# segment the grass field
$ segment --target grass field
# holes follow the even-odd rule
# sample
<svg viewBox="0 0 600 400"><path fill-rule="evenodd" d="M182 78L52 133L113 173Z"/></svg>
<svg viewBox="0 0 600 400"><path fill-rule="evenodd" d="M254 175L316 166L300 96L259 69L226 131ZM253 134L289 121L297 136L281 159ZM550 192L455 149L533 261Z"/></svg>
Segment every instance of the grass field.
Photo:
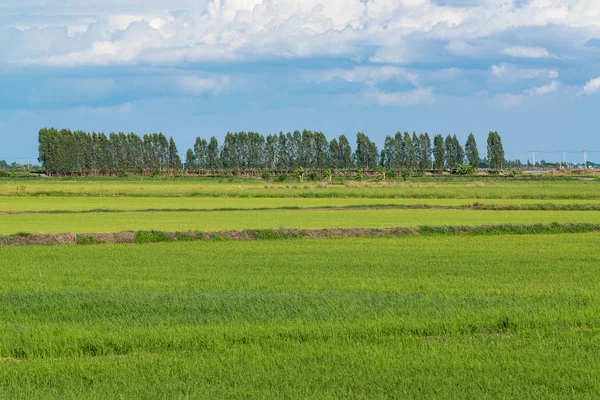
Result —
<svg viewBox="0 0 600 400"><path fill-rule="evenodd" d="M24 397L111 397L356 398L375 397L446 398L596 398L600 393L600 359L600 253L596 251L600 234L481 237L415 237L395 239L362 239L211 243L175 243L144 246L108 245L89 247L0 247L3 273L0 307L0 395L5 398Z"/></svg>
<svg viewBox="0 0 600 400"><path fill-rule="evenodd" d="M440 198L445 199L460 198L489 199L583 199L596 200L600 199L600 180L586 181L548 181L538 182L516 181L483 181L463 180L449 182L427 181L423 182L381 183L349 181L343 184L327 185L323 183L298 183L282 184L249 180L232 183L216 183L204 180L179 182L167 181L105 181L76 179L72 181L41 180L37 181L0 181L0 196L37 196L41 195L64 196L90 196L183 197L187 196L198 197L256 197L271 198L276 197L333 198L341 197L370 198Z"/></svg>
<svg viewBox="0 0 600 400"><path fill-rule="evenodd" d="M316 229L333 228L371 228L412 227L424 225L437 226L470 226L494 224L535 224L566 223L600 223L600 211L506 211L435 209L337 209L333 210L276 210L244 211L158 212L100 213L84 214L8 214L0 215L0 235L8 235L21 232L34 233L105 233L144 230L181 231L195 230L203 231L291 228Z"/></svg>
<svg viewBox="0 0 600 400"><path fill-rule="evenodd" d="M299 208L338 207L409 206L423 205L441 207L455 207L470 206L474 203L505 206L532 205L556 205L560 206L581 205L595 205L600 207L600 199L594 200L521 199L429 199L407 198L378 199L368 198L216 198L203 198L185 197L181 198L159 197L30 197L0 196L0 212L50 212L121 211L199 210L232 209Z"/></svg>
<svg viewBox="0 0 600 400"><path fill-rule="evenodd" d="M519 236L504 227L459 235L416 234L400 237L273 240L273 235L250 241L217 240L144 244L99 244L92 246L0 245L0 398L445 398L600 398L600 233L558 233L578 230L524 228ZM449 178L402 183L276 184L254 180L162 179L53 179L18 181L0 180L0 236L21 233L104 233L128 231L209 231L292 228L350 228L424 227L423 232L438 232L431 227L576 223L600 224L600 181ZM475 203L505 207L500 210L467 208ZM387 208L382 206L422 206L435 208Z"/></svg>

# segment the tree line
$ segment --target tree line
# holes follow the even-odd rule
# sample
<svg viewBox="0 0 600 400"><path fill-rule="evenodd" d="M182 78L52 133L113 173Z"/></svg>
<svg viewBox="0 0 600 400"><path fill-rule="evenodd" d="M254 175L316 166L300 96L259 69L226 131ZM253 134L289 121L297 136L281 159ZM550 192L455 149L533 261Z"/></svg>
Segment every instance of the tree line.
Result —
<svg viewBox="0 0 600 400"><path fill-rule="evenodd" d="M414 134L397 132L394 136L386 136L382 151L366 134L359 132L356 136L354 150L345 134L329 140L322 132L306 130L264 136L256 132L243 132L227 133L221 145L215 136L209 139L197 137L192 148L188 149L183 164L174 140L161 133L146 134L141 137L133 133L88 133L81 131L57 130L53 128L42 128L39 133L39 159L48 175L116 175L125 173L142 174L167 174L185 171L200 174L262 171L287 172L303 169L317 171L345 171L350 170L373 171L381 168L392 171L444 171L459 172L483 167L501 171L505 163L501 136L496 132L489 132L487 144L487 158L481 160L474 136L470 133L463 147L455 135L435 135L432 141L428 133Z"/></svg>

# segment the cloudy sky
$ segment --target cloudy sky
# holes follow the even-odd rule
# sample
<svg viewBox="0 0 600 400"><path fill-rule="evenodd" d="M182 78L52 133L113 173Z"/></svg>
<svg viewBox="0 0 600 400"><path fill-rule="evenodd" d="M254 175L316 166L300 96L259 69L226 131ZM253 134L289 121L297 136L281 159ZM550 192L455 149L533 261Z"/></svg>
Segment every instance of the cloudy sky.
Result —
<svg viewBox="0 0 600 400"><path fill-rule="evenodd" d="M365 132L381 144L385 136L400 130L458 135L463 140L473 131L483 151L488 130L498 130L503 136L508 157L527 159L526 151L600 149L600 1L594 0L123 0L0 0L0 159L37 156L37 130L46 126L94 131L159 132L174 136L182 153L198 135L223 137L227 131L252 130L267 134L304 128L323 131L329 136ZM563 153L544 157L560 159ZM574 161L583 156L572 154Z"/></svg>

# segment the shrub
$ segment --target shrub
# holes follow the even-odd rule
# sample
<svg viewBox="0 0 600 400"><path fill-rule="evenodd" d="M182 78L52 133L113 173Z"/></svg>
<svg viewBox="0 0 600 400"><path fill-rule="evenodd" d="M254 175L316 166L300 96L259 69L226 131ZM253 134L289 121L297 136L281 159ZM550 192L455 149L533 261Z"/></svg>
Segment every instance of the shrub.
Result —
<svg viewBox="0 0 600 400"><path fill-rule="evenodd" d="M363 181L364 179L364 175L362 171L360 170L356 170L355 176L355 180L358 181Z"/></svg>
<svg viewBox="0 0 600 400"><path fill-rule="evenodd" d="M101 241L96 238L92 236L82 235L77 235L76 238L76 244L79 245L90 245L103 243Z"/></svg>
<svg viewBox="0 0 600 400"><path fill-rule="evenodd" d="M32 235L31 233L25 232L18 232L11 236L24 237L28 237Z"/></svg>
<svg viewBox="0 0 600 400"><path fill-rule="evenodd" d="M255 230L251 231L253 238L257 240L268 240L281 239L285 239L288 237L283 232L270 229L264 229L262 230Z"/></svg>
<svg viewBox="0 0 600 400"><path fill-rule="evenodd" d="M313 171L307 174L307 176L308 180L313 181L315 181L319 179L319 174L316 172Z"/></svg>
<svg viewBox="0 0 600 400"><path fill-rule="evenodd" d="M268 181L272 178L272 176L271 172L267 171L264 171L261 176L263 180Z"/></svg>
<svg viewBox="0 0 600 400"><path fill-rule="evenodd" d="M175 240L169 233L160 231L138 231L135 238L135 242L140 244L145 243L150 243L171 242Z"/></svg>
<svg viewBox="0 0 600 400"><path fill-rule="evenodd" d="M277 177L277 181L280 182L284 182L288 179L288 175L284 173L283 174L279 174Z"/></svg>
<svg viewBox="0 0 600 400"><path fill-rule="evenodd" d="M404 181L408 181L407 180L411 175L411 170L408 168L403 168L401 171L401 175Z"/></svg>

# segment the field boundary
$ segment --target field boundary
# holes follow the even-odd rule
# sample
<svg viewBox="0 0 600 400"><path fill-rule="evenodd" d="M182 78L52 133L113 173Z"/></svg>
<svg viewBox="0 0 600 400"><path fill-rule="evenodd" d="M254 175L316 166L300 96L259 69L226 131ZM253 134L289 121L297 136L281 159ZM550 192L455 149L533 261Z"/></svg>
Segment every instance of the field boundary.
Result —
<svg viewBox="0 0 600 400"><path fill-rule="evenodd" d="M212 232L190 231L175 232L153 231L140 231L134 232L75 234L71 233L57 234L39 234L19 233L8 236L0 236L0 246L64 245L134 244L142 244L176 242L207 241L233 241L276 240L332 238L355 238L360 237L369 238L404 237L413 236L504 235L556 234L600 232L600 224L553 224L535 224L531 225L515 224L472 226L423 226L411 228L402 227L377 229L369 228L301 229L279 229L233 230Z"/></svg>
<svg viewBox="0 0 600 400"><path fill-rule="evenodd" d="M317 206L313 207L295 206L267 207L246 208L240 207L227 208L223 207L211 208L159 208L137 209L110 209L106 208L82 210L46 210L24 211L0 211L0 215L75 214L125 213L164 212L217 212L240 211L246 212L257 211L324 211L347 210L371 210L394 209L421 209L444 210L471 210L494 211L600 211L600 199L598 204L561 204L549 203L527 204L496 204L492 203L484 204L477 202L472 204L456 205L412 204L382 204L335 206Z"/></svg>

